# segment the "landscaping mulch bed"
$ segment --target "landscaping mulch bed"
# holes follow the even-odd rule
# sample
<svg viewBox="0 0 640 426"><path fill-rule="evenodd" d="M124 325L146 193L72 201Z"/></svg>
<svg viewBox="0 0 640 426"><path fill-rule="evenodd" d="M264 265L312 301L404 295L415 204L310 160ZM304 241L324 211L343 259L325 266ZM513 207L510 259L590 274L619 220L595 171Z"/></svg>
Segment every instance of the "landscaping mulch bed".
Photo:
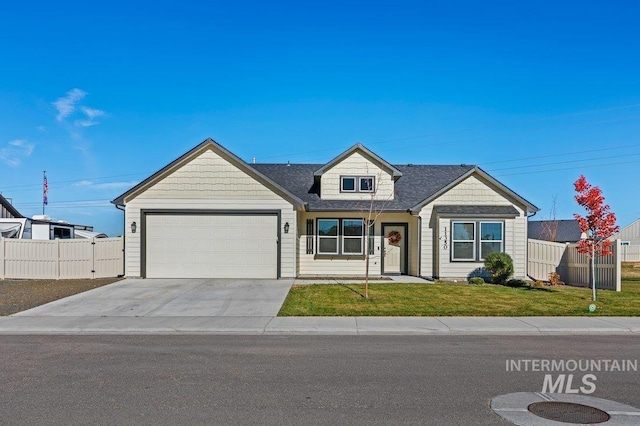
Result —
<svg viewBox="0 0 640 426"><path fill-rule="evenodd" d="M122 278L100 278L98 279L51 280L0 280L0 316L6 316L79 293L109 284L122 280Z"/></svg>

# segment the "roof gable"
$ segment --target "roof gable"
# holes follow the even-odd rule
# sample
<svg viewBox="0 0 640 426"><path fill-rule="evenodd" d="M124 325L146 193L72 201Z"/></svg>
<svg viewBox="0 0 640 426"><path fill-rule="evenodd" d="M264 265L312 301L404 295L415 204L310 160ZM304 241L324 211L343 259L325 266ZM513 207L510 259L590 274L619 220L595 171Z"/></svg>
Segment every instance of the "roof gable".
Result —
<svg viewBox="0 0 640 426"><path fill-rule="evenodd" d="M314 171L314 176L320 176L340 162L357 152L373 163L377 165L388 172L396 179L402 176L402 172L368 149L359 143L357 143L318 169Z"/></svg>
<svg viewBox="0 0 640 426"><path fill-rule="evenodd" d="M637 219L631 223L623 228L620 228L619 231L612 235L609 240L621 239L626 241L627 240L633 240L638 239L638 236L640 236L640 219Z"/></svg>
<svg viewBox="0 0 640 426"><path fill-rule="evenodd" d="M111 202L116 205L124 206L129 201L147 190L156 184L208 150L212 151L225 160L278 195L295 205L303 205L304 203L301 199L254 168L250 167L248 164L213 140L210 137L186 153L118 197Z"/></svg>
<svg viewBox="0 0 640 426"><path fill-rule="evenodd" d="M416 212L421 209L427 204L433 201L469 177L475 175L485 180L513 202L520 204L529 212L538 212L540 209L501 183L477 166L471 166L468 171L430 195L409 209Z"/></svg>
<svg viewBox="0 0 640 426"><path fill-rule="evenodd" d="M0 206L4 208L13 218L23 218L23 217L13 205L5 198L0 194Z"/></svg>

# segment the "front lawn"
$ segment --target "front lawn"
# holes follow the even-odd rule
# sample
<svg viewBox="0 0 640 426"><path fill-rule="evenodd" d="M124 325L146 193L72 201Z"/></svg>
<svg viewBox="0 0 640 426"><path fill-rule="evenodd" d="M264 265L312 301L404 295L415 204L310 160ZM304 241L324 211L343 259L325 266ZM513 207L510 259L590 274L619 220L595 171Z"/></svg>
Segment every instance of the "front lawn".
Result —
<svg viewBox="0 0 640 426"><path fill-rule="evenodd" d="M364 285L335 285L323 284L294 286L289 293L278 316L574 316L589 315L588 308L591 302L591 290L564 286L539 288L525 287L515 288L490 284L478 285L447 283L409 284L391 283L387 284L375 283L369 286L370 299L363 299ZM640 316L640 273L637 278L623 281L622 292L599 290L596 316Z"/></svg>

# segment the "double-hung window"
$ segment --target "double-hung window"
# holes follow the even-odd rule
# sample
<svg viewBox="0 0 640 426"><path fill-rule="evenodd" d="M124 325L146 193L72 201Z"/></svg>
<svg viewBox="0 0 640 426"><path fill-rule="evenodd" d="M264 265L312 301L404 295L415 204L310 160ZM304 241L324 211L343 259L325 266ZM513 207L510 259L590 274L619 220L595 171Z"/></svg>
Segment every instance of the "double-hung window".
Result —
<svg viewBox="0 0 640 426"><path fill-rule="evenodd" d="M475 222L453 222L452 229L452 260L458 260L471 261L475 260Z"/></svg>
<svg viewBox="0 0 640 426"><path fill-rule="evenodd" d="M359 219L344 219L342 222L342 253L351 255L356 254L363 254L363 238L364 234L363 229L363 220Z"/></svg>
<svg viewBox="0 0 640 426"><path fill-rule="evenodd" d="M484 260L488 254L496 252L503 252L503 222L480 222L480 260Z"/></svg>
<svg viewBox="0 0 640 426"><path fill-rule="evenodd" d="M451 257L452 261L483 261L489 253L504 252L504 226L503 222L495 221L452 221L452 234Z"/></svg>
<svg viewBox="0 0 640 426"><path fill-rule="evenodd" d="M318 239L318 246L317 253L320 255L360 255L364 254L364 221L361 219L317 219Z"/></svg>
<svg viewBox="0 0 640 426"><path fill-rule="evenodd" d="M318 230L318 248L317 252L320 254L338 254L338 242L339 236L338 232L339 228L339 220L335 219L319 219L317 228Z"/></svg>

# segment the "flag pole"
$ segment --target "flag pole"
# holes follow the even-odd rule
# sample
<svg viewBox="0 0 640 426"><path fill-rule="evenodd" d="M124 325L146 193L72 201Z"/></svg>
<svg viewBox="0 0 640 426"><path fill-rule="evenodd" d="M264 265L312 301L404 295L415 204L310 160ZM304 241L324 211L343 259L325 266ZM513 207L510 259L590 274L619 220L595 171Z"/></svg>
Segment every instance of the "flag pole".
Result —
<svg viewBox="0 0 640 426"><path fill-rule="evenodd" d="M48 195L48 185L46 175L46 171L47 170L43 171L43 190L42 211L43 217L45 214L45 205L48 204L48 199L47 201Z"/></svg>

